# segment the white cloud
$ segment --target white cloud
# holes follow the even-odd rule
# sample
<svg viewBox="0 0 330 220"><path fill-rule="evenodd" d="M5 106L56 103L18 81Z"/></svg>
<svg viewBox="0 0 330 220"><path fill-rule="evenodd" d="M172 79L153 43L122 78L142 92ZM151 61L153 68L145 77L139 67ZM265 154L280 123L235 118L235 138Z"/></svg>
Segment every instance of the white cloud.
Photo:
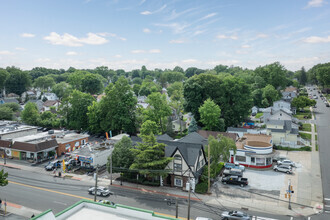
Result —
<svg viewBox="0 0 330 220"><path fill-rule="evenodd" d="M132 50L131 53L136 54L150 53L151 54L159 53L162 52L158 49L151 49L149 50Z"/></svg>
<svg viewBox="0 0 330 220"><path fill-rule="evenodd" d="M71 51L69 51L65 54L69 56L73 56L77 55L77 52Z"/></svg>
<svg viewBox="0 0 330 220"><path fill-rule="evenodd" d="M143 31L145 33L150 33L152 31L150 29L146 28L144 28Z"/></svg>
<svg viewBox="0 0 330 220"><path fill-rule="evenodd" d="M18 47L16 47L15 50L22 51L26 51L26 48Z"/></svg>
<svg viewBox="0 0 330 220"><path fill-rule="evenodd" d="M189 64L197 63L199 61L195 59L185 59L187 60L182 60L182 63Z"/></svg>
<svg viewBox="0 0 330 220"><path fill-rule="evenodd" d="M269 36L265 34L259 34L255 37L260 38L267 38Z"/></svg>
<svg viewBox="0 0 330 220"><path fill-rule="evenodd" d="M304 39L303 41L307 43L329 43L330 41L330 35L327 37L323 37L325 38L314 36L312 36Z"/></svg>
<svg viewBox="0 0 330 220"><path fill-rule="evenodd" d="M186 28L190 26L189 24L184 24L174 23L171 23L167 24L155 24L155 26L166 27L172 29L173 33L176 34L182 33L184 32Z"/></svg>
<svg viewBox="0 0 330 220"><path fill-rule="evenodd" d="M217 38L220 39L228 39L237 40L238 38L238 37L234 35L229 35L231 36L227 35L218 35Z"/></svg>
<svg viewBox="0 0 330 220"><path fill-rule="evenodd" d="M45 62L49 62L52 61L48 58L39 58L35 60L36 62L41 63Z"/></svg>
<svg viewBox="0 0 330 220"><path fill-rule="evenodd" d="M199 20L199 21L207 19L213 17L217 15L217 13L211 13L205 16L200 19Z"/></svg>
<svg viewBox="0 0 330 220"><path fill-rule="evenodd" d="M193 35L195 36L201 34L205 32L205 30L198 30L194 32Z"/></svg>
<svg viewBox="0 0 330 220"><path fill-rule="evenodd" d="M107 36L115 38L119 40L126 41L127 39L123 37L119 36L118 35L113 33L104 32L102 33L97 33L97 35L99 35L103 37L107 37Z"/></svg>
<svg viewBox="0 0 330 220"><path fill-rule="evenodd" d="M152 49L147 52L151 53L155 54L153 53L158 53L162 52L158 49Z"/></svg>
<svg viewBox="0 0 330 220"><path fill-rule="evenodd" d="M9 51L5 50L4 51L0 51L0 55L12 55L13 53Z"/></svg>
<svg viewBox="0 0 330 220"><path fill-rule="evenodd" d="M120 58L123 57L119 54L113 56L116 58Z"/></svg>
<svg viewBox="0 0 330 220"><path fill-rule="evenodd" d="M55 32L51 32L49 36L44 37L44 40L46 40L50 42L51 44L56 45L61 45L75 47L83 46L84 44L95 45L99 45L107 43L108 41L107 39L98 34L92 33L88 33L86 38L79 38L74 36L67 33L64 33L62 36L58 34Z"/></svg>
<svg viewBox="0 0 330 220"><path fill-rule="evenodd" d="M23 33L22 32L21 37L27 38L31 38L35 37L35 35L31 33Z"/></svg>
<svg viewBox="0 0 330 220"><path fill-rule="evenodd" d="M161 12L163 10L168 6L166 4L164 5L160 8L152 12L150 11L144 11L139 14L143 15L149 15Z"/></svg>
<svg viewBox="0 0 330 220"><path fill-rule="evenodd" d="M309 1L306 7L308 8L311 7L319 7L323 6L324 3L325 5L325 1L323 0L312 0L310 1Z"/></svg>
<svg viewBox="0 0 330 220"><path fill-rule="evenodd" d="M242 45L241 48L251 48L251 46L249 45Z"/></svg>
<svg viewBox="0 0 330 220"><path fill-rule="evenodd" d="M174 44L181 44L185 42L184 40L178 40L180 39L176 40L173 40L169 41L169 43Z"/></svg>
<svg viewBox="0 0 330 220"><path fill-rule="evenodd" d="M139 14L145 15L149 15L153 13L149 11L144 11Z"/></svg>

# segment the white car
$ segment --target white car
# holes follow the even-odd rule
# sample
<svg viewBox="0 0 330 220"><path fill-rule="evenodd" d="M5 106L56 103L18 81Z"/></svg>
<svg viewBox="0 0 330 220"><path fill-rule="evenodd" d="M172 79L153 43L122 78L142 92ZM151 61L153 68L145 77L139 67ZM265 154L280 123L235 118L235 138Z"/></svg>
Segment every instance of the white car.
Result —
<svg viewBox="0 0 330 220"><path fill-rule="evenodd" d="M113 191L112 193L108 188L100 186L98 188L97 186L96 194L99 196L104 196L104 197L109 195L113 195ZM88 191L90 195L91 194L95 194L95 187L90 187Z"/></svg>
<svg viewBox="0 0 330 220"><path fill-rule="evenodd" d="M281 161L277 161L277 164L280 165L285 165L295 167L295 163L290 160L283 160Z"/></svg>
<svg viewBox="0 0 330 220"><path fill-rule="evenodd" d="M275 165L273 169L277 172L277 171L284 172L288 174L292 174L292 167L287 165Z"/></svg>

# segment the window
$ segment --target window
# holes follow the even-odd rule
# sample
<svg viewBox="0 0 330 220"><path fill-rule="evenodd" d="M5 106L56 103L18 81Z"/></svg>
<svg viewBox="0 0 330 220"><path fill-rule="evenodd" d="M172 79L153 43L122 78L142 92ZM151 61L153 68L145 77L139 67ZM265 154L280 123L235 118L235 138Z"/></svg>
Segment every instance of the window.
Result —
<svg viewBox="0 0 330 220"><path fill-rule="evenodd" d="M255 157L251 157L251 163L255 163Z"/></svg>
<svg viewBox="0 0 330 220"><path fill-rule="evenodd" d="M177 171L181 172L182 170L182 157L179 155L175 155L174 158L174 171Z"/></svg>
<svg viewBox="0 0 330 220"><path fill-rule="evenodd" d="M256 158L256 165L262 166L260 165L265 165L265 158Z"/></svg>
<svg viewBox="0 0 330 220"><path fill-rule="evenodd" d="M240 156L236 155L235 160L241 162L246 162L246 157L244 156Z"/></svg>
<svg viewBox="0 0 330 220"><path fill-rule="evenodd" d="M272 158L266 158L266 165L270 165L272 162Z"/></svg>
<svg viewBox="0 0 330 220"><path fill-rule="evenodd" d="M177 176L174 180L174 185L177 186L182 187L183 183L182 185L183 182L181 178L177 178Z"/></svg>

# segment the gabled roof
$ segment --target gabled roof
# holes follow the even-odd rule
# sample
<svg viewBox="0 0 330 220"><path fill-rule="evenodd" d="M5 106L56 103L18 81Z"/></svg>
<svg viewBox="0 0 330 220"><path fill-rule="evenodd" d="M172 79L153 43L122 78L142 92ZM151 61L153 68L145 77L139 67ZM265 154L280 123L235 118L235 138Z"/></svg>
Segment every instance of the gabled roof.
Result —
<svg viewBox="0 0 330 220"><path fill-rule="evenodd" d="M202 136L196 132L192 132L178 140L177 141L177 142L188 143L193 143L198 144L207 145L207 139L206 139Z"/></svg>
<svg viewBox="0 0 330 220"><path fill-rule="evenodd" d="M297 88L292 86L288 87L286 87L284 91L287 92L293 92L297 91Z"/></svg>
<svg viewBox="0 0 330 220"><path fill-rule="evenodd" d="M3 103L19 103L17 99L15 98L6 98L1 100L3 100Z"/></svg>
<svg viewBox="0 0 330 220"><path fill-rule="evenodd" d="M270 120L266 122L266 124L275 125L279 125L284 126L285 125L285 121L283 120Z"/></svg>
<svg viewBox="0 0 330 220"><path fill-rule="evenodd" d="M56 100L48 100L44 102L43 105L47 107L49 107L53 106L57 103L59 102Z"/></svg>
<svg viewBox="0 0 330 220"><path fill-rule="evenodd" d="M222 135L226 137L230 138L236 142L238 135L236 133L220 132L214 131L198 130L197 132L206 139L211 135L211 136L216 137L219 135Z"/></svg>
<svg viewBox="0 0 330 220"><path fill-rule="evenodd" d="M248 130L249 129L243 128L238 128L232 127L228 127L227 130L227 132L247 132Z"/></svg>
<svg viewBox="0 0 330 220"><path fill-rule="evenodd" d="M156 136L157 141L158 140L171 141L174 139L172 138L168 135L166 134L162 134L164 135L160 135Z"/></svg>

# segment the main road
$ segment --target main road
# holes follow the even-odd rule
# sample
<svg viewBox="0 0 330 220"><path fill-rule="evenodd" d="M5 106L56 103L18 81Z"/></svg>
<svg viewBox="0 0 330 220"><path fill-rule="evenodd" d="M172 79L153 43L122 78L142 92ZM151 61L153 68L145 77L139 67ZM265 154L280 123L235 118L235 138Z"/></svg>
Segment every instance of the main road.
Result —
<svg viewBox="0 0 330 220"><path fill-rule="evenodd" d="M5 168L5 171L9 173L9 184L6 186L1 188L0 196L2 199L6 198L8 202L18 204L33 209L43 211L50 209L52 209L54 213L57 213L72 205L82 199L93 199L93 196L88 194L87 191L91 184L87 182L60 178L56 178L46 175L24 170ZM168 206L164 200L169 197L157 194L153 194L119 187L112 187L111 190L115 193L105 200L110 200L116 203L122 204L154 211L160 213L175 216L175 205ZM198 216L202 216L214 219L220 219L220 215L224 208L215 206L206 205L201 202L196 201L192 201L191 212L191 218L195 218ZM290 219L290 217L278 215L277 216L264 213L249 212L249 214L256 216L264 216L264 219ZM179 217L187 217L187 202L184 198L179 201Z"/></svg>
<svg viewBox="0 0 330 220"><path fill-rule="evenodd" d="M324 211L325 219L330 219L330 107L326 107L323 101L319 97L317 100L317 108L314 108L315 115L316 119L316 125L318 137L318 143L320 160L321 170L322 183L323 187L324 202L325 206L324 207Z"/></svg>

